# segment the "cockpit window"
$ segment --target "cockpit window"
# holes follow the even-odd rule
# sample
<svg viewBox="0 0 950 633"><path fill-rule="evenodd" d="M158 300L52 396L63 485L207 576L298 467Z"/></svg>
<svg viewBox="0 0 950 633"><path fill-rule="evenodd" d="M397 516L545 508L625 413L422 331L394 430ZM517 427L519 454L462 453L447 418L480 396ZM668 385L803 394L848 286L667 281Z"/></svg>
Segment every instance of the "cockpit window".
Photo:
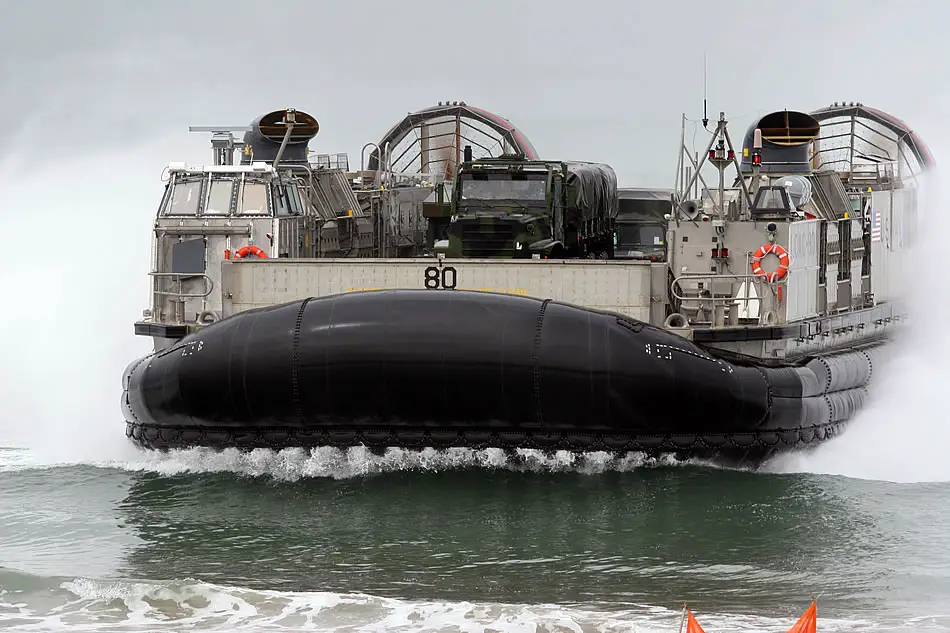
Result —
<svg viewBox="0 0 950 633"><path fill-rule="evenodd" d="M753 214L766 213L775 213L786 214L791 211L790 200L787 192L784 187L768 186L770 187L761 187L757 193L751 210Z"/></svg>
<svg viewBox="0 0 950 633"><path fill-rule="evenodd" d="M174 184L172 194L165 215L197 215L200 200L201 182L197 181L190 181L178 182Z"/></svg>
<svg viewBox="0 0 950 633"><path fill-rule="evenodd" d="M232 194L234 185L234 181L230 179L212 181L208 201L204 213L207 215L227 215L230 211Z"/></svg>
<svg viewBox="0 0 950 633"><path fill-rule="evenodd" d="M267 199L267 187L264 183L245 182L242 186L239 194L237 208L237 214L242 215L263 215L268 214Z"/></svg>

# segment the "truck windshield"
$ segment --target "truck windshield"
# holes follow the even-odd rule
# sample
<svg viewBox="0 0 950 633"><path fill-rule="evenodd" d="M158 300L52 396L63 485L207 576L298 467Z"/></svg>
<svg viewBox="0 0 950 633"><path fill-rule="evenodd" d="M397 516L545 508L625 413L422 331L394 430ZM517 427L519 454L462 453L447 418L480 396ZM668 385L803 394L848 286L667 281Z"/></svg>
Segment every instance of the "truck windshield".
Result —
<svg viewBox="0 0 950 633"><path fill-rule="evenodd" d="M462 177L460 187L461 200L501 200L546 201L546 176L523 179L513 179L507 175L493 175L486 179L474 179L470 177Z"/></svg>
<svg viewBox="0 0 950 633"><path fill-rule="evenodd" d="M618 226L618 238L619 245L627 247L660 247L664 246L665 240L665 232L664 227L657 225L627 224L622 224Z"/></svg>

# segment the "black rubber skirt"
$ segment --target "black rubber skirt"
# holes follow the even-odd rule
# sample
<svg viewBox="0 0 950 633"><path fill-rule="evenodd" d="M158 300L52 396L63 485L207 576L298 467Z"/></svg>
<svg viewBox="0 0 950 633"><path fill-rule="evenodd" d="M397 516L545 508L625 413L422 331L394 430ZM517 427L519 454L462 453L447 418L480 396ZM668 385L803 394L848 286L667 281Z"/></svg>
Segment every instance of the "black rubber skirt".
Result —
<svg viewBox="0 0 950 633"><path fill-rule="evenodd" d="M808 445L834 436L863 402L874 359L869 351L851 351L787 368L739 366L717 358L676 334L618 315L547 300L479 292L438 290L389 290L333 295L243 312L207 327L169 348L132 363L123 375L123 406L129 438L145 448L164 449L196 446L262 448L365 445L372 447L482 447L664 452L690 456L763 456L779 450Z"/></svg>

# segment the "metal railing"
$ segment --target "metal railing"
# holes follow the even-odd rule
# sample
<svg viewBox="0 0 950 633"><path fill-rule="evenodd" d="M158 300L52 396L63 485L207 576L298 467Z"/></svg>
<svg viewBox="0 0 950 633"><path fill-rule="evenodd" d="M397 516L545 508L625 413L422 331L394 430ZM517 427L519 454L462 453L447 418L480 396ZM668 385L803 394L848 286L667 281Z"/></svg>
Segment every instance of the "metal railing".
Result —
<svg viewBox="0 0 950 633"><path fill-rule="evenodd" d="M685 273L673 279L669 295L678 302L681 310L684 303L699 303L698 311L707 305L711 308L712 315L711 324L716 327L740 325L740 318L759 321L762 317L740 317L739 312L740 306L748 312L750 302L756 302L757 309L762 310L764 295L775 293L775 286L763 279L761 275L750 274L702 273ZM729 282L729 295L722 294L718 297L715 291L716 282ZM733 292L735 284L745 284L746 291L743 296L736 296ZM770 311L764 314L769 325L777 323L777 315ZM688 291L685 282L693 283L693 294L680 294ZM749 296L754 287L757 296Z"/></svg>
<svg viewBox="0 0 950 633"><path fill-rule="evenodd" d="M205 299L213 292L215 286L214 281L206 274L164 272L149 272L149 276L156 280L153 283L153 315L159 316L161 311L156 315L154 309L158 307L157 297L170 297L169 301L174 304L175 322L182 323L184 318L184 304L186 299L194 298L202 299L202 311L207 308ZM187 293L183 291L183 278L202 277L208 290L202 293ZM177 290L161 290L158 286L158 278L174 278L177 282Z"/></svg>

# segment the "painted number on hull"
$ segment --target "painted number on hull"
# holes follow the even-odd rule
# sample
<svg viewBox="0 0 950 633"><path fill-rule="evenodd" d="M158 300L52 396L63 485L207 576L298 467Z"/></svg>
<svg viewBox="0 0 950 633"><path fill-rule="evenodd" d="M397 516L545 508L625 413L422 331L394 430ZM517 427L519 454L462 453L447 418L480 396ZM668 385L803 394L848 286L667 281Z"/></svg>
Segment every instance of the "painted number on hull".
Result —
<svg viewBox="0 0 950 633"><path fill-rule="evenodd" d="M203 348L203 341L199 340L188 343L184 347L183 345L181 356L184 357L190 356L199 351Z"/></svg>
<svg viewBox="0 0 950 633"><path fill-rule="evenodd" d="M457 273L455 268L451 266L440 267L430 266L424 270L424 287L427 289L444 289L451 290L456 288L457 282Z"/></svg>

